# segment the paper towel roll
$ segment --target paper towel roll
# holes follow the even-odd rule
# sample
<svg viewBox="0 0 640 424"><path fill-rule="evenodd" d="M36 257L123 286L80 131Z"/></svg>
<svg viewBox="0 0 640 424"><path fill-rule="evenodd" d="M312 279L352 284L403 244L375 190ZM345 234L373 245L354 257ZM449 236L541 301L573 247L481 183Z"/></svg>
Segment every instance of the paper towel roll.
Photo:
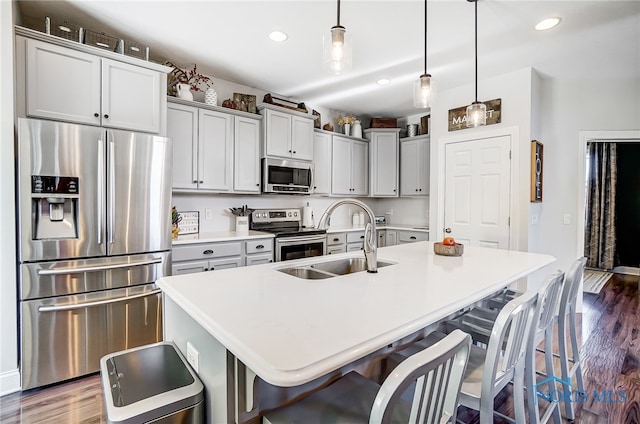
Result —
<svg viewBox="0 0 640 424"><path fill-rule="evenodd" d="M307 204L308 205L303 207L302 216L302 226L305 228L310 228L314 226L313 211L313 209L309 206L308 202Z"/></svg>

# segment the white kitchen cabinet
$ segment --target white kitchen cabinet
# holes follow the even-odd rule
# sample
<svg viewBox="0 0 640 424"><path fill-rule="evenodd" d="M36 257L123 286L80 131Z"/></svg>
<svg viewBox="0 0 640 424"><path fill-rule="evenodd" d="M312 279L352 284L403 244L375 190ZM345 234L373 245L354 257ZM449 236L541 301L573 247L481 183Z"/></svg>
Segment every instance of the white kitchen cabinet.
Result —
<svg viewBox="0 0 640 424"><path fill-rule="evenodd" d="M259 126L259 119L222 112L213 107L197 107L190 105L187 101L171 98L168 105L167 118L167 135L173 139L173 189L178 191L183 190L197 190L211 192L234 192L250 194L260 194L259 147L260 143Z"/></svg>
<svg viewBox="0 0 640 424"><path fill-rule="evenodd" d="M248 266L274 262L273 245L273 238L261 239L254 240L254 239L245 241L245 252L244 265Z"/></svg>
<svg viewBox="0 0 640 424"><path fill-rule="evenodd" d="M174 246L172 250L172 275L175 275L239 267L243 265L242 245L242 241L234 241L230 242L197 243L185 245Z"/></svg>
<svg viewBox="0 0 640 424"><path fill-rule="evenodd" d="M29 116L130 130L157 133L161 132L161 111L165 106L166 74L158 71L106 58L37 40L26 39L26 62L26 114Z"/></svg>
<svg viewBox="0 0 640 424"><path fill-rule="evenodd" d="M264 116L263 123L263 129L265 149L264 152L266 156L271 156L309 161L313 160L313 148L314 134L313 130L314 116L306 116L299 112L287 112L273 109L277 106L263 104L259 106Z"/></svg>
<svg viewBox="0 0 640 424"><path fill-rule="evenodd" d="M234 192L260 193L260 163L259 159L260 151L260 134L259 121L245 117L235 116L234 121Z"/></svg>
<svg viewBox="0 0 640 424"><path fill-rule="evenodd" d="M331 181L332 139L332 134L316 130L314 133L314 142L313 163L314 161L313 190L314 194L331 194Z"/></svg>
<svg viewBox="0 0 640 424"><path fill-rule="evenodd" d="M332 194L339 195L366 196L368 189L368 142L357 139L334 135L332 147Z"/></svg>
<svg viewBox="0 0 640 424"><path fill-rule="evenodd" d="M385 247L386 245L386 235L387 231L384 229L380 230L379 228L377 231L377 247Z"/></svg>
<svg viewBox="0 0 640 424"><path fill-rule="evenodd" d="M346 253L346 233L327 233L327 249L326 249L328 256L329 254Z"/></svg>
<svg viewBox="0 0 640 424"><path fill-rule="evenodd" d="M364 131L366 138L370 140L369 148L370 160L370 185L369 194L373 197L398 197L399 191L399 175L398 171L399 155L399 128L392 129L368 129Z"/></svg>
<svg viewBox="0 0 640 424"><path fill-rule="evenodd" d="M385 230L385 246L393 246L397 244L397 232L394 230Z"/></svg>
<svg viewBox="0 0 640 424"><path fill-rule="evenodd" d="M364 249L364 231L358 231L354 232L347 232L347 244L346 246L347 252L359 251Z"/></svg>
<svg viewBox="0 0 640 424"><path fill-rule="evenodd" d="M425 232L421 232L408 230L397 230L397 240L398 244L403 244L429 240L429 233Z"/></svg>
<svg viewBox="0 0 640 424"><path fill-rule="evenodd" d="M425 196L429 196L430 144L430 136L426 135L422 136L400 139L400 195L408 197Z"/></svg>

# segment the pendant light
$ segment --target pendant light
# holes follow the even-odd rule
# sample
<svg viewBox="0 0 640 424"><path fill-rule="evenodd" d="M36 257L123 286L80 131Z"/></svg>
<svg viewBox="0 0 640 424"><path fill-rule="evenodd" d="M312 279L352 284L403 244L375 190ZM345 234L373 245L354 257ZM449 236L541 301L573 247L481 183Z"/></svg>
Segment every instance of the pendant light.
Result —
<svg viewBox="0 0 640 424"><path fill-rule="evenodd" d="M478 62L477 45L478 31L477 4L478 0L466 0L475 3L475 101L466 108L466 127L474 127L486 125L486 106L482 103L478 101Z"/></svg>
<svg viewBox="0 0 640 424"><path fill-rule="evenodd" d="M424 72L414 83L413 105L417 108L426 108L430 107L431 89L431 75L427 73L427 0L425 0L424 9L425 16L424 17L424 25L425 29L424 38Z"/></svg>
<svg viewBox="0 0 640 424"><path fill-rule="evenodd" d="M330 35L323 38L323 69L328 72L334 74L340 74L348 72L351 68L352 64L352 45L350 36L346 33L346 29L340 25L340 0L337 0L337 25L333 26L330 31Z"/></svg>

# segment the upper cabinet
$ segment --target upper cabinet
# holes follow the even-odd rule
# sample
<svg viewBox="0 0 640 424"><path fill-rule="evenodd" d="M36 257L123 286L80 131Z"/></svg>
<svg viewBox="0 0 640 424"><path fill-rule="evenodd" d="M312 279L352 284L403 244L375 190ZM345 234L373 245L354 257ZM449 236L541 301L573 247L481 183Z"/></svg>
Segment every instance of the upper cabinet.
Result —
<svg viewBox="0 0 640 424"><path fill-rule="evenodd" d="M263 156L269 156L309 161L313 160L313 130L314 116L293 111L289 112L280 110L277 106L262 103L259 107L263 115L264 152Z"/></svg>
<svg viewBox="0 0 640 424"><path fill-rule="evenodd" d="M331 178L332 168L331 163L332 157L332 134L318 130L314 130L314 149L313 153L314 163L313 190L313 194L331 194Z"/></svg>
<svg viewBox="0 0 640 424"><path fill-rule="evenodd" d="M368 184L369 162L368 158L369 146L367 141L349 137L334 135L332 149L332 194L337 195L366 196L368 191Z"/></svg>
<svg viewBox="0 0 640 424"><path fill-rule="evenodd" d="M430 148L430 135L423 135L415 137L405 138L400 140L401 195L406 197L425 196L429 196Z"/></svg>
<svg viewBox="0 0 640 424"><path fill-rule="evenodd" d="M383 129L378 128L374 129L368 129L364 131L366 138L370 140L369 148L370 164L370 188L369 192L371 197L397 197L399 184L398 176L399 148L399 128Z"/></svg>
<svg viewBox="0 0 640 424"><path fill-rule="evenodd" d="M173 189L178 191L195 190L212 192L260 194L259 146L260 144L259 131L260 116L241 112L228 113L220 107L203 105L193 106L194 102L170 98L167 116L167 135L173 139Z"/></svg>
<svg viewBox="0 0 640 424"><path fill-rule="evenodd" d="M137 59L123 57L121 61L112 59L121 55L105 51L105 57L99 55L100 49L79 44L77 49L61 45L68 41L36 33L38 38L49 37L56 43L16 36L16 63L18 87L18 113L27 116L153 133L163 133L166 103L166 67ZM147 66L140 66L131 62L139 63ZM19 34L28 30L15 31Z"/></svg>

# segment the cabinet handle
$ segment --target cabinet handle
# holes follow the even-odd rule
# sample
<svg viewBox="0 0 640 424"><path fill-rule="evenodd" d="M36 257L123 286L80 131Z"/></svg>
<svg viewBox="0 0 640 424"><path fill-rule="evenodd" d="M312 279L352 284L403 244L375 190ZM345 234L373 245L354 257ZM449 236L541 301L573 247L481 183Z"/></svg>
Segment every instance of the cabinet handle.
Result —
<svg viewBox="0 0 640 424"><path fill-rule="evenodd" d="M359 237L361 238L359 239L364 239L364 235L363 235Z"/></svg>
<svg viewBox="0 0 640 424"><path fill-rule="evenodd" d="M415 189L416 192L418 192L418 189Z"/></svg>
<svg viewBox="0 0 640 424"><path fill-rule="evenodd" d="M254 248L259 249L263 249L264 247L265 246L261 244L259 245L258 245Z"/></svg>
<svg viewBox="0 0 640 424"><path fill-rule="evenodd" d="M317 186L314 186L314 190L317 189Z"/></svg>
<svg viewBox="0 0 640 424"><path fill-rule="evenodd" d="M411 236L410 239L412 240L416 240L416 237L415 236Z"/></svg>
<svg viewBox="0 0 640 424"><path fill-rule="evenodd" d="M204 182L205 181L201 180L197 182L200 184L203 184Z"/></svg>
<svg viewBox="0 0 640 424"><path fill-rule="evenodd" d="M294 150L293 153L294 154L298 153Z"/></svg>
<svg viewBox="0 0 640 424"><path fill-rule="evenodd" d="M107 115L106 113L104 116L105 119L108 119L109 117L108 113Z"/></svg>
<svg viewBox="0 0 640 424"><path fill-rule="evenodd" d="M97 117L95 118L99 117L99 113L94 113L94 117Z"/></svg>
<svg viewBox="0 0 640 424"><path fill-rule="evenodd" d="M423 189L419 189L420 193L422 190Z"/></svg>
<svg viewBox="0 0 640 424"><path fill-rule="evenodd" d="M292 153L292 150L288 150L289 153Z"/></svg>
<svg viewBox="0 0 640 424"><path fill-rule="evenodd" d="M211 267L210 270L211 271L215 270L215 267Z"/></svg>
<svg viewBox="0 0 640 424"><path fill-rule="evenodd" d="M197 180L193 180L193 183L196 184L199 182Z"/></svg>
<svg viewBox="0 0 640 424"><path fill-rule="evenodd" d="M203 254L208 255L215 253L212 251L214 250L208 249L204 251L203 250Z"/></svg>
<svg viewBox="0 0 640 424"><path fill-rule="evenodd" d="M333 241L335 242L339 241L339 238L334 238Z"/></svg>
<svg viewBox="0 0 640 424"><path fill-rule="evenodd" d="M256 186L260 186L259 182L258 184L257 182Z"/></svg>

